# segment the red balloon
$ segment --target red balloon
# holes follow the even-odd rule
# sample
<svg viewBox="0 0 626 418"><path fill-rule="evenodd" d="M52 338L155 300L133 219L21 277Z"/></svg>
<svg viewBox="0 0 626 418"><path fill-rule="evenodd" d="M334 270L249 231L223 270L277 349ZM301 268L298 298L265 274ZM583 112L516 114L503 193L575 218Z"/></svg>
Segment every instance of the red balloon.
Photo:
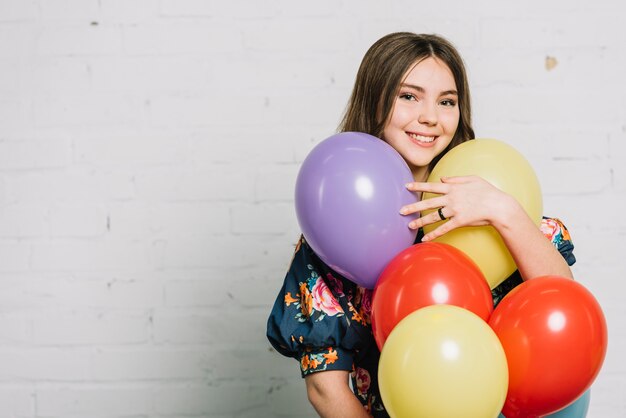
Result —
<svg viewBox="0 0 626 418"><path fill-rule="evenodd" d="M500 339L506 355L509 369L509 387L503 413L507 418L536 417L546 415L565 407L576 400L589 388L599 372L605 357L607 346L607 330L605 318L598 302L584 286L568 278L556 276L543 276L523 283L509 293L495 309L489 321L490 325Z"/></svg>
<svg viewBox="0 0 626 418"><path fill-rule="evenodd" d="M375 287L372 299L372 326L375 339L380 350L391 331L403 318L420 308L437 304L453 305L467 309L487 321L493 310L493 299L488 283L478 266L462 251L448 244L428 242L413 245L399 253L386 267L381 274Z"/></svg>

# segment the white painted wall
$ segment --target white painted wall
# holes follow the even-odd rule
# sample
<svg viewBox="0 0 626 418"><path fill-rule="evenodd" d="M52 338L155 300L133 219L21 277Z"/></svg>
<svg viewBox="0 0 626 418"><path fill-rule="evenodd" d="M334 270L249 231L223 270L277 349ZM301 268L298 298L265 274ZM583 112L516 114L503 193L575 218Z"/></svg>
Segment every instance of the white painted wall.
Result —
<svg viewBox="0 0 626 418"><path fill-rule="evenodd" d="M272 352L264 336L266 318L282 281L298 232L292 197L298 166L314 145L334 132L349 94L360 59L371 43L388 32L403 30L443 34L457 45L469 66L477 136L504 139L524 153L535 167L544 188L546 213L564 219L576 244L575 276L597 296L608 319L610 342L603 370L593 386L589 418L626 417L626 363L625 294L626 184L625 5L616 1L423 1L325 0L315 2L176 0L0 0L0 417L191 418L312 417L296 362Z"/></svg>

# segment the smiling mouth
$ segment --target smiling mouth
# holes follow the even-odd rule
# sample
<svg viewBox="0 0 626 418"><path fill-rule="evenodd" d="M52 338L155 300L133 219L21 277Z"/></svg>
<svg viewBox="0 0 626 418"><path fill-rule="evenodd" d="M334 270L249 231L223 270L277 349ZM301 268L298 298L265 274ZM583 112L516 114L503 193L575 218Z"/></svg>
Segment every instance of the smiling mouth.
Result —
<svg viewBox="0 0 626 418"><path fill-rule="evenodd" d="M426 136L408 132L406 133L413 139L419 142L426 143L430 143L434 142L437 137L435 136Z"/></svg>

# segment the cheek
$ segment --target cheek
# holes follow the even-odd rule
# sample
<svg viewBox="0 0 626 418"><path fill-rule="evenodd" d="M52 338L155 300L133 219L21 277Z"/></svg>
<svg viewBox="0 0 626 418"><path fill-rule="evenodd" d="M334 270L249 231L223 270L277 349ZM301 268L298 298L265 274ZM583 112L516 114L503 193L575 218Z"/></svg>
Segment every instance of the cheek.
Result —
<svg viewBox="0 0 626 418"><path fill-rule="evenodd" d="M445 116L444 121L444 126L446 127L446 131L452 133L456 132L457 129L459 124L460 118L460 114L457 112L453 112Z"/></svg>
<svg viewBox="0 0 626 418"><path fill-rule="evenodd" d="M387 141L389 138L393 138L393 133L399 129L402 129L403 125L402 120L403 120L402 115L402 110L394 109L389 118L383 130L383 138Z"/></svg>
<svg viewBox="0 0 626 418"><path fill-rule="evenodd" d="M398 128L403 129L406 124L410 118L410 112L406 109L400 106L396 106L391 115L388 125L393 128Z"/></svg>

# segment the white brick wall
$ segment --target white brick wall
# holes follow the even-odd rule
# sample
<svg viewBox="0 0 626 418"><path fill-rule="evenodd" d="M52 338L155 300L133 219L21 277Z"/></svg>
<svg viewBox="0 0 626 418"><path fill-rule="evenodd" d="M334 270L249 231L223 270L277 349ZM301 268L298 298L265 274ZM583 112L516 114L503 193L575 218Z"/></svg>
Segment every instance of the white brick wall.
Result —
<svg viewBox="0 0 626 418"><path fill-rule="evenodd" d="M546 213L561 217L569 227L576 245L576 277L598 297L609 323L609 350L603 370L593 387L589 418L626 416L626 335L624 302L626 267L620 260L626 247L626 116L624 4L611 0L498 2L453 0L448 2L329 0L305 4L283 0L222 2L195 0L0 0L0 417L191 418L313 417L296 362L273 353L264 337L265 323L299 232L293 207L293 189L299 165L314 145L334 132L349 94L361 56L373 41L390 31L437 32L450 38L460 49L469 67L477 136L505 139L524 153L535 167L544 189Z"/></svg>

